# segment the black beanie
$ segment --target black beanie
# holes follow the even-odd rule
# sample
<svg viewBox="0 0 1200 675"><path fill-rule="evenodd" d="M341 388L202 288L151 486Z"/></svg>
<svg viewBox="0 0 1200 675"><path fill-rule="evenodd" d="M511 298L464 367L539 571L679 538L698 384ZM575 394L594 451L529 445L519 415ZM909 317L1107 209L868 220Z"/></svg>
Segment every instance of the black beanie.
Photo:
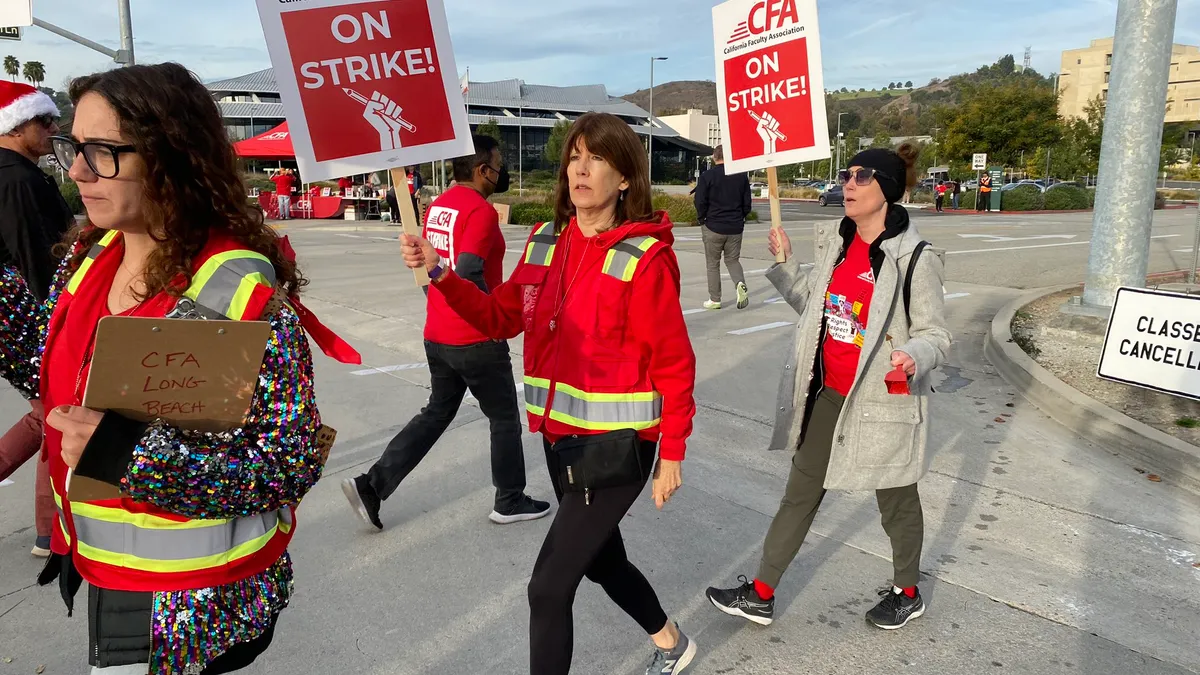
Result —
<svg viewBox="0 0 1200 675"><path fill-rule="evenodd" d="M873 148L858 153L846 164L847 168L857 166L877 170L876 178L888 203L891 204L897 202L902 198L905 191L907 168L905 161L893 150L882 148Z"/></svg>

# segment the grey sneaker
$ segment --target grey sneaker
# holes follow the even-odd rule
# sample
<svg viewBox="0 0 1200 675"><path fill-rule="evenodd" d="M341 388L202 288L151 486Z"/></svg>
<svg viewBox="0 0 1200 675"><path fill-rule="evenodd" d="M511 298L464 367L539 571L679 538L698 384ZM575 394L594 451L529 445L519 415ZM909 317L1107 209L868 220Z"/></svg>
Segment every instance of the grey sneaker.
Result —
<svg viewBox="0 0 1200 675"><path fill-rule="evenodd" d="M744 282L740 282L736 284L737 302L736 309L745 309L749 304L748 288Z"/></svg>
<svg viewBox="0 0 1200 675"><path fill-rule="evenodd" d="M676 627L679 632L679 639L674 649L667 651L656 649L645 675L679 675L688 667L694 658L697 650L696 643L690 640L679 628L677 623Z"/></svg>

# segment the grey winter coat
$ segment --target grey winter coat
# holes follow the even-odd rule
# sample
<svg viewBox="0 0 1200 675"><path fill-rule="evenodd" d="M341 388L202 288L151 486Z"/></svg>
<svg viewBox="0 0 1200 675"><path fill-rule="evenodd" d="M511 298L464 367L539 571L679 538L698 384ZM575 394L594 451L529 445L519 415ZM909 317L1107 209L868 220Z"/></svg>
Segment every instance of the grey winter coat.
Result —
<svg viewBox="0 0 1200 675"><path fill-rule="evenodd" d="M904 231L882 235L878 248L884 254L876 278L858 372L835 429L835 438L824 488L844 490L877 490L915 484L927 471L932 457L928 450L930 374L944 362L952 339L944 317L943 267L937 251L927 247L920 256L911 283L910 325L905 319L902 288L910 257L922 237L903 213ZM825 293L843 248L843 234L835 222L816 224L815 264L808 270L794 258L772 268L766 276L800 316L780 384L771 449L795 450L799 445L823 329ZM909 380L910 396L888 394L885 384L894 348L907 353L916 362L916 374Z"/></svg>

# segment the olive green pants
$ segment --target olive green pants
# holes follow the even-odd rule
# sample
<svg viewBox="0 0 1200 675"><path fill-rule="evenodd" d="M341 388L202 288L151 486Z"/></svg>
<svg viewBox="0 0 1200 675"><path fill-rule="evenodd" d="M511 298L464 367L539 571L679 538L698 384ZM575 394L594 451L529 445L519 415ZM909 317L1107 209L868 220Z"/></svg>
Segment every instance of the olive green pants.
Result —
<svg viewBox="0 0 1200 675"><path fill-rule="evenodd" d="M826 492L823 486L831 455L835 428L844 400L836 391L826 388L818 396L813 406L805 435L793 458L787 486L778 511L768 530L757 578L774 589L802 545ZM876 491L883 528L891 540L894 566L894 584L902 588L917 586L923 541L923 516L917 484Z"/></svg>

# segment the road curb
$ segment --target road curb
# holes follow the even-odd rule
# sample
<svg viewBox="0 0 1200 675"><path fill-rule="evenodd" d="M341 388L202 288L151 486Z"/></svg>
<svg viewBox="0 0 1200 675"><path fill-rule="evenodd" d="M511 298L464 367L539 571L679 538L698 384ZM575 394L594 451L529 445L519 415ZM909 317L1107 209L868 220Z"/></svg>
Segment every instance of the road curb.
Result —
<svg viewBox="0 0 1200 675"><path fill-rule="evenodd" d="M1112 409L1061 381L1031 358L1012 340L1011 323L1017 311L1038 299L1077 286L1069 285L1029 293L1004 306L993 319L984 347L984 354L1006 381L1017 388L1023 396L1050 417L1088 441L1114 449L1123 456L1158 470L1165 479L1196 492L1200 492L1200 448L1176 438Z"/></svg>

